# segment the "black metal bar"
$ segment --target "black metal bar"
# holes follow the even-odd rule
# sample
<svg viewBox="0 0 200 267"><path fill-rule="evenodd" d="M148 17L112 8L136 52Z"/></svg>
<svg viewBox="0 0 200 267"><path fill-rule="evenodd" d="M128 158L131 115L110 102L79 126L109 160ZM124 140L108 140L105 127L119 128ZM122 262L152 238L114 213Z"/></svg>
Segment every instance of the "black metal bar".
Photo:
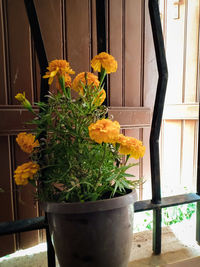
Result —
<svg viewBox="0 0 200 267"><path fill-rule="evenodd" d="M199 134L200 128L200 118L198 121L198 147L197 164L197 194L199 194L200 196L200 132ZM199 119L200 117L200 67L198 63L198 68L197 82L197 86L199 94L198 93L199 110ZM200 57L200 27L199 25L199 29L198 46L198 61L199 63Z"/></svg>
<svg viewBox="0 0 200 267"><path fill-rule="evenodd" d="M159 9L158 0L149 0L149 10L151 22L154 43L158 72L159 76L158 80L156 96L154 108L150 137L150 152L151 166L152 188L152 202L159 203L161 198L160 185L160 171L159 148L159 138L162 119L163 110L167 84L168 74L166 59L165 55L164 42L162 32Z"/></svg>
<svg viewBox="0 0 200 267"><path fill-rule="evenodd" d="M157 208L153 210L153 250L156 255L160 254L161 252L161 230L162 214L162 210L161 208Z"/></svg>
<svg viewBox="0 0 200 267"><path fill-rule="evenodd" d="M197 203L196 212L196 240L200 246L200 202Z"/></svg>
<svg viewBox="0 0 200 267"><path fill-rule="evenodd" d="M25 5L29 21L30 27L31 27L31 31L33 38L40 67L41 78L44 74L45 74L48 63L46 54L42 37L38 20L37 15L34 4L33 0L24 0ZM47 102L48 99L44 96L48 95L49 87L48 83L48 79L41 79L41 80L40 101L45 102Z"/></svg>
<svg viewBox="0 0 200 267"><path fill-rule="evenodd" d="M105 0L96 0L96 12L97 30L97 52L99 53L104 52L107 50L106 43L106 11Z"/></svg>
<svg viewBox="0 0 200 267"><path fill-rule="evenodd" d="M200 245L200 202L198 202L196 208L196 240L199 245Z"/></svg>
<svg viewBox="0 0 200 267"><path fill-rule="evenodd" d="M17 233L22 232L30 231L34 230L43 229L47 227L46 223L45 222L45 217L43 216L39 217L33 218L28 219L15 221L11 222L6 222L0 223L0 236Z"/></svg>
<svg viewBox="0 0 200 267"><path fill-rule="evenodd" d="M198 94L199 102L199 112L198 129L198 147L197 164L197 194L200 195L200 132L199 134L200 128L200 89L199 91L199 96ZM200 205L198 202L196 209L196 240L200 246ZM200 87L200 68L198 63L198 73L197 84L198 90ZM198 61L199 63L200 55L200 26L199 29L199 38L198 43L199 41L198 48L199 48L198 53Z"/></svg>
<svg viewBox="0 0 200 267"><path fill-rule="evenodd" d="M198 132L198 154L197 158L198 156L197 161L197 194L200 195L200 133L199 135L200 127L200 121L199 119ZM200 105L199 106L199 115L200 113ZM200 103L200 99L199 102Z"/></svg>
<svg viewBox="0 0 200 267"><path fill-rule="evenodd" d="M106 25L106 7L105 0L96 0L96 15L97 33L97 50L98 54L102 52L106 52L107 50ZM106 98L103 103L103 105L107 106L109 105L108 96L108 82L107 77L105 77L104 84L104 89L106 92L107 97ZM99 77L100 79L100 75L99 73Z"/></svg>
<svg viewBox="0 0 200 267"><path fill-rule="evenodd" d="M145 211L149 210L153 210L159 208L163 208L175 206L185 204L196 202L199 202L200 200L200 196L194 193L188 193L190 194L185 194L173 196L162 198L161 199L160 203L156 204L155 204L151 202L153 201L149 200L138 201L134 203L134 211L137 212Z"/></svg>
<svg viewBox="0 0 200 267"><path fill-rule="evenodd" d="M55 254L52 242L51 241L51 237L49 231L48 223L45 217L43 216L39 217L33 218L28 219L15 221L11 222L6 222L0 223L0 236L17 233L29 231L42 229L46 229L46 235L47 249L48 267L54 267L56 266L55 259Z"/></svg>
<svg viewBox="0 0 200 267"><path fill-rule="evenodd" d="M156 204L160 203L161 199L160 171L159 145L159 138L165 97L167 84L168 74L166 59L165 55L164 42L162 32L159 9L159 5L158 0L149 0L149 11L152 30L154 45L155 49L158 72L159 76L158 80L156 96L154 108L151 128L150 139L150 154L151 170L152 192L152 203ZM161 251L161 209L154 210L153 227L153 250L155 254L159 254Z"/></svg>
<svg viewBox="0 0 200 267"><path fill-rule="evenodd" d="M55 257L55 253L53 245L51 241L51 238L49 230L48 223L46 229L46 233L47 249L47 253L48 263L48 267L55 267L56 265ZM47 219L47 214L45 214L45 221L48 222Z"/></svg>

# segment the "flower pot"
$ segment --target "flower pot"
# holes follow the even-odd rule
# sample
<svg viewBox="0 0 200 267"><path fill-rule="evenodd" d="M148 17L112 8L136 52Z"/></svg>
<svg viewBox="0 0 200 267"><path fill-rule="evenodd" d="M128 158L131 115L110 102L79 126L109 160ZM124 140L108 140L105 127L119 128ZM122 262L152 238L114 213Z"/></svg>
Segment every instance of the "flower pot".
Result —
<svg viewBox="0 0 200 267"><path fill-rule="evenodd" d="M48 202L43 205L45 212L46 210L52 241L60 267L127 267L130 255L132 240L133 212L133 204L136 199L136 191L134 190L123 196L110 199L101 200L93 202L77 203L54 203Z"/></svg>

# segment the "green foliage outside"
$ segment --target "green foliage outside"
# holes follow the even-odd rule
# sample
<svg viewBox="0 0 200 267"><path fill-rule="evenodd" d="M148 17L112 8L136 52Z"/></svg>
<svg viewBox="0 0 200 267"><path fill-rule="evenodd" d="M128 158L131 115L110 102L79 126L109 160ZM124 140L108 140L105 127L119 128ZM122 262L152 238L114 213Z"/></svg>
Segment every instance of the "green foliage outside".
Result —
<svg viewBox="0 0 200 267"><path fill-rule="evenodd" d="M168 226L181 222L185 220L189 220L196 211L196 203L188 203L190 204L181 205L162 209L162 226ZM136 225L135 226L135 231L137 232L139 231L152 230L153 226L153 218L152 211L148 211L143 213L143 218L142 222Z"/></svg>

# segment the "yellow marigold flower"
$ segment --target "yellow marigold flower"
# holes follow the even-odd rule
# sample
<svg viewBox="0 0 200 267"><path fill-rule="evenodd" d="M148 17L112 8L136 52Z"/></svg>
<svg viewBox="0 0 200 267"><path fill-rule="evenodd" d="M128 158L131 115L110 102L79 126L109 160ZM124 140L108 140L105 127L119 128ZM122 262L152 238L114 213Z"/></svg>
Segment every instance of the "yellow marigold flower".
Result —
<svg viewBox="0 0 200 267"><path fill-rule="evenodd" d="M112 72L116 72L117 68L117 62L113 56L105 52L101 52L101 53L97 55L93 58L91 62L91 66L94 70L95 71L101 72L101 68L103 67L108 74Z"/></svg>
<svg viewBox="0 0 200 267"><path fill-rule="evenodd" d="M139 140L133 137L128 137L121 134L118 136L118 140L115 141L120 144L119 152L122 154L127 155L131 154L130 155L130 157L132 157L136 159L140 159L139 158L144 156L145 150L145 146L143 146L142 142Z"/></svg>
<svg viewBox="0 0 200 267"><path fill-rule="evenodd" d="M93 104L97 106L100 106L104 101L106 97L106 93L104 89L101 89L96 98L94 99Z"/></svg>
<svg viewBox="0 0 200 267"><path fill-rule="evenodd" d="M118 135L119 135L120 127L119 123L116 121L114 121L114 122L108 119L101 119L103 120L99 120L95 123L93 123L88 127L89 131L89 135L91 139L100 144L103 142L106 143L113 143L117 142L115 141Z"/></svg>
<svg viewBox="0 0 200 267"><path fill-rule="evenodd" d="M81 95L83 95L84 94L83 85L86 85L86 81L87 79L87 84L88 86L93 85L96 87L98 87L100 82L99 81L97 76L90 72L82 72L78 74L73 81L72 85L72 89L79 93ZM86 79L85 80L85 75L88 78ZM93 89L95 88L90 88Z"/></svg>
<svg viewBox="0 0 200 267"><path fill-rule="evenodd" d="M15 97L24 107L30 110L32 110L32 107L29 101L27 100L25 96L25 92L24 91L22 95L22 93L18 93Z"/></svg>
<svg viewBox="0 0 200 267"><path fill-rule="evenodd" d="M47 74L42 77L45 78L49 78L48 83L50 84L52 83L55 76L58 78L61 76L65 76L65 74L74 74L75 72L70 68L69 64L70 63L65 60L54 60L50 62L49 67L47 67L48 71L48 72L45 73Z"/></svg>
<svg viewBox="0 0 200 267"><path fill-rule="evenodd" d="M16 139L17 142L21 149L25 152L29 154L32 153L32 152L34 148L39 146L39 143L37 139L35 142L35 136L31 134L27 134L26 132L21 132L23 133L19 133Z"/></svg>
<svg viewBox="0 0 200 267"><path fill-rule="evenodd" d="M18 166L14 173L15 173L14 175L15 183L18 185L24 185L28 184L28 179L33 179L34 175L38 172L39 168L39 165L30 161L30 162L22 164L23 165Z"/></svg>

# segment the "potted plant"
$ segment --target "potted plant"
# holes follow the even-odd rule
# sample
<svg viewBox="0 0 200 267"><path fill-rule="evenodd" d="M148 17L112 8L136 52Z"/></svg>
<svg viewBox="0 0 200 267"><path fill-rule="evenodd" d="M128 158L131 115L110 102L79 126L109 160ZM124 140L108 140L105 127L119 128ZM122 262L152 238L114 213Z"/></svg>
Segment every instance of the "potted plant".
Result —
<svg viewBox="0 0 200 267"><path fill-rule="evenodd" d="M17 185L33 184L36 188L36 197L42 204L44 209L47 214L50 231L58 260L61 267L101 266L112 267L125 267L128 263L132 238L133 204L136 197L135 188L140 181L132 180L133 175L127 173L128 169L136 164L128 163L129 156L138 159L144 155L145 149L142 142L132 137L127 137L120 133L120 124L106 117L107 107L103 105L106 95L103 82L106 75L117 70L117 63L113 56L103 52L92 59L91 65L94 70L100 72L100 81L94 73L84 72L77 75L72 82L71 76L74 72L66 60L55 60L49 63L45 77L50 85L54 80L57 93L48 93L48 103L39 102L34 104L41 110L36 114L30 103L26 98L24 93L17 94L16 99L35 116L31 123L36 126L33 130L34 134L22 132L18 134L16 141L24 152L29 154L30 161L17 167L14 174L14 178ZM72 97L71 91L76 91L77 97Z"/></svg>

